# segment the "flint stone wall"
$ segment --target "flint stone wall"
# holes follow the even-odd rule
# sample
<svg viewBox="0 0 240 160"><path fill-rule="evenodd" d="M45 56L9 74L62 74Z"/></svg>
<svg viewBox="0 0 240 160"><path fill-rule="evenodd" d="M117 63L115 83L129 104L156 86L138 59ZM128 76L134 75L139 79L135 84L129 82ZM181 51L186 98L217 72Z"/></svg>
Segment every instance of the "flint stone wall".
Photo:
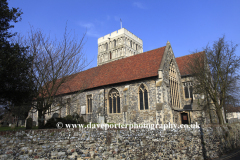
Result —
<svg viewBox="0 0 240 160"><path fill-rule="evenodd" d="M169 129L165 130L161 129L151 130L144 129L128 130L127 129L115 130L87 129L61 129L35 130L12 132L0 132L0 159L80 159L85 159L88 157L92 159L163 159L194 159L215 158L220 156L220 155L240 146L240 123L236 123L234 124L219 126L203 126L202 129Z"/></svg>

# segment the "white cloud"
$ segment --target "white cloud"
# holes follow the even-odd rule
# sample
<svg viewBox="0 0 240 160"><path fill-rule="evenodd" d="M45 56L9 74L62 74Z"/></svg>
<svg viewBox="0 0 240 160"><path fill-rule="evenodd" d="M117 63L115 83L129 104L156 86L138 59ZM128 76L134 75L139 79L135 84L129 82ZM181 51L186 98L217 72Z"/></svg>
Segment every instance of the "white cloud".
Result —
<svg viewBox="0 0 240 160"><path fill-rule="evenodd" d="M138 2L134 2L133 5L134 6L141 9L146 9L146 8L142 3Z"/></svg>
<svg viewBox="0 0 240 160"><path fill-rule="evenodd" d="M81 22L78 24L82 27L89 29L90 28L94 28L94 24L92 23L85 23Z"/></svg>
<svg viewBox="0 0 240 160"><path fill-rule="evenodd" d="M92 23L91 23L87 22L89 23L81 22L78 24L82 27L87 29L87 35L92 37L96 37L99 38L100 36L100 35L97 31L95 25Z"/></svg>

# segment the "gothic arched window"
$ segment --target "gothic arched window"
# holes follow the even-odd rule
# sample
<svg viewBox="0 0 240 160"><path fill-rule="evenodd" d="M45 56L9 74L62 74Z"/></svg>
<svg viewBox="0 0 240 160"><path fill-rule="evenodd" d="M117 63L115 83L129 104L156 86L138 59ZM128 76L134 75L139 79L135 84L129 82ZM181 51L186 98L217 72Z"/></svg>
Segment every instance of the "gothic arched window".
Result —
<svg viewBox="0 0 240 160"><path fill-rule="evenodd" d="M110 55L110 61L112 59L112 55L110 50L109 57Z"/></svg>
<svg viewBox="0 0 240 160"><path fill-rule="evenodd" d="M108 50L108 44L106 42L106 50Z"/></svg>
<svg viewBox="0 0 240 160"><path fill-rule="evenodd" d="M116 48L116 40L114 40L114 48Z"/></svg>
<svg viewBox="0 0 240 160"><path fill-rule="evenodd" d="M87 98L87 113L92 113L92 95L88 95Z"/></svg>
<svg viewBox="0 0 240 160"><path fill-rule="evenodd" d="M192 83L190 82L185 82L184 85L185 98L193 98L193 92Z"/></svg>
<svg viewBox="0 0 240 160"><path fill-rule="evenodd" d="M178 78L175 66L173 62L173 60L171 60L169 70L169 77L170 93L170 105L174 107L180 108L180 102L179 87Z"/></svg>
<svg viewBox="0 0 240 160"><path fill-rule="evenodd" d="M149 108L148 105L148 93L146 88L145 85L141 84L139 88L139 104L140 110L145 110Z"/></svg>
<svg viewBox="0 0 240 160"><path fill-rule="evenodd" d="M111 89L111 91L109 93L109 99L108 97L109 103L109 113L120 113L120 97L119 92L115 89Z"/></svg>

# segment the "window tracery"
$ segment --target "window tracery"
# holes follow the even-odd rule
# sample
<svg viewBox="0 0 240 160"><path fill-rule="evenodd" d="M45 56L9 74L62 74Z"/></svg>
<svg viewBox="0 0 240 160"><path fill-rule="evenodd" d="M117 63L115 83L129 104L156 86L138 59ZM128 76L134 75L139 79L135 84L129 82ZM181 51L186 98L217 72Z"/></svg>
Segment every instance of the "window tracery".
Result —
<svg viewBox="0 0 240 160"><path fill-rule="evenodd" d="M170 105L174 107L180 108L180 102L179 87L178 78L175 66L173 62L173 60L171 60L169 70L169 77L170 93Z"/></svg>
<svg viewBox="0 0 240 160"><path fill-rule="evenodd" d="M109 98L108 96L109 104L109 113L118 113L122 112L120 110L120 97L119 92L115 89L111 89L111 91L109 93Z"/></svg>
<svg viewBox="0 0 240 160"><path fill-rule="evenodd" d="M192 82L184 82L183 85L184 86L185 98L193 98L193 93Z"/></svg>
<svg viewBox="0 0 240 160"><path fill-rule="evenodd" d="M149 108L148 105L148 92L146 87L144 86L146 85L141 84L139 88L139 104L140 110L147 110Z"/></svg>

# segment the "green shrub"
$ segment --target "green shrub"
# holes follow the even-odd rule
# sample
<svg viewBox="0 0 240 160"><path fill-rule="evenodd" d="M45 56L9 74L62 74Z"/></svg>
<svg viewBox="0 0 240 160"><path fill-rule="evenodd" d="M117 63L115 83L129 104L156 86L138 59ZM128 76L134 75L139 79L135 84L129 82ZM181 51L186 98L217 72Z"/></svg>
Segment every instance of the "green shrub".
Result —
<svg viewBox="0 0 240 160"><path fill-rule="evenodd" d="M50 118L44 126L44 128L57 128L56 125L58 122L62 122L63 124L63 128L66 128L65 124L86 124L88 123L84 122L83 117L81 117L77 120L78 119L72 119L74 118L70 115L65 116L67 117L61 118Z"/></svg>

